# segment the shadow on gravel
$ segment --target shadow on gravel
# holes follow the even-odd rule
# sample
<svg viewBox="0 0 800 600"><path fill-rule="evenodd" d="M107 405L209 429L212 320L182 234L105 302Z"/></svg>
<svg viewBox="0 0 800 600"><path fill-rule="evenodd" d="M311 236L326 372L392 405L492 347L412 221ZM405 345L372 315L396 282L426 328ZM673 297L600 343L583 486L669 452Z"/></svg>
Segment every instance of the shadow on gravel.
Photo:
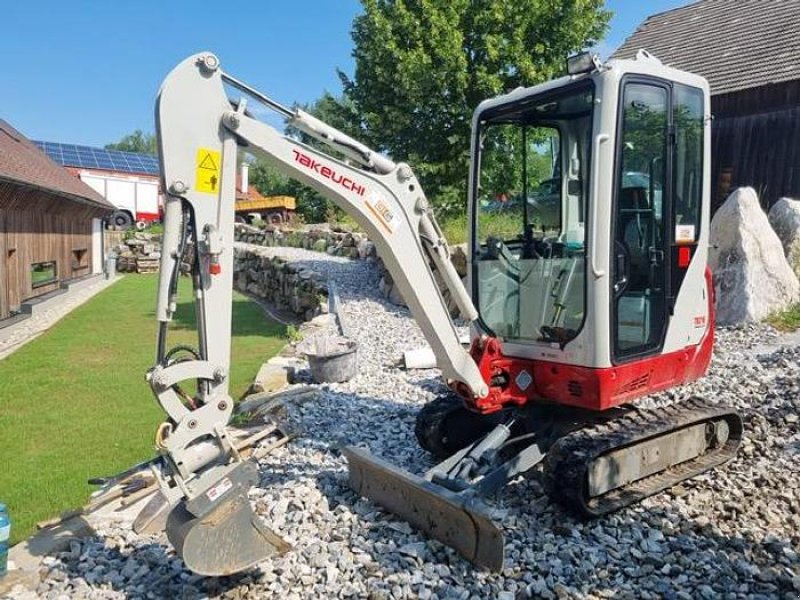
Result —
<svg viewBox="0 0 800 600"><path fill-rule="evenodd" d="M78 597L93 597L99 587L123 593L129 598L169 598L190 599L223 596L229 591L258 579L260 573L257 569L233 576L216 578L204 577L188 572L165 540L120 551L118 547L106 545L101 559L88 558L82 553L77 556L64 553L60 566L51 570L47 578L60 579L67 577L72 581L72 587L69 591L70 595ZM101 544L105 541L88 537L83 544Z"/></svg>

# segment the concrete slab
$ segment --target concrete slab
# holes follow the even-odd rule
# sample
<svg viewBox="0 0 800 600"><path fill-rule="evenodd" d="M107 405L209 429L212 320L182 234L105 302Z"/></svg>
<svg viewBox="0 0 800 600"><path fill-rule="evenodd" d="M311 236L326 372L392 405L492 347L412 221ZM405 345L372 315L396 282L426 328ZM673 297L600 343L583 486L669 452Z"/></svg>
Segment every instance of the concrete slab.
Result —
<svg viewBox="0 0 800 600"><path fill-rule="evenodd" d="M94 529L85 517L80 516L68 520L56 526L42 530L30 538L13 546L9 552L9 561L13 561L17 569L28 571L36 571L45 556L53 555L63 551L69 547L69 543L74 539L94 535Z"/></svg>
<svg viewBox="0 0 800 600"><path fill-rule="evenodd" d="M63 284L62 288L66 289L71 292L100 283L104 278L104 274L92 274L78 279L69 281Z"/></svg>
<svg viewBox="0 0 800 600"><path fill-rule="evenodd" d="M22 303L19 310L24 314L35 316L47 310L58 303L63 301L62 295L69 293L66 288L59 288L47 294L33 298Z"/></svg>

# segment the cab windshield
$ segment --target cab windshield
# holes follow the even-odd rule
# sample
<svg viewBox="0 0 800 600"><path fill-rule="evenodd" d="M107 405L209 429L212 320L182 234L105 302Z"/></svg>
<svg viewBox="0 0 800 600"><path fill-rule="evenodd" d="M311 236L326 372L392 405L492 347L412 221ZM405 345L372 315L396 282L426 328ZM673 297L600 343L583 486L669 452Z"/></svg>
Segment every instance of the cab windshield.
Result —
<svg viewBox="0 0 800 600"><path fill-rule="evenodd" d="M503 339L565 344L576 336L584 320L585 225L589 175L589 159L594 95L592 82L489 109L483 114L478 143L478 169L474 198L475 230L477 254L474 297L484 326Z"/></svg>

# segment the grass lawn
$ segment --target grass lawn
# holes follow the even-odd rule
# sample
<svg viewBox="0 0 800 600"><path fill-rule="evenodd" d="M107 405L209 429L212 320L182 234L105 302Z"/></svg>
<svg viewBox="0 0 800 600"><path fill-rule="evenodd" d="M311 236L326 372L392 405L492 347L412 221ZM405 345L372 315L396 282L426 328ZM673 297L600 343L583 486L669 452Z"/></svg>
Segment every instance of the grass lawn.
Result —
<svg viewBox="0 0 800 600"><path fill-rule="evenodd" d="M153 456L153 435L164 415L143 377L154 361L156 325L154 312L157 276L129 275L66 316L47 332L0 362L0 502L8 503L12 521L12 544L33 532L37 522L84 503L93 488L86 483L89 477L112 474ZM285 327L266 318L259 306L235 292L233 308L233 335L231 392L235 399L245 392L261 364L284 346ZM186 342L196 347L190 282L183 277L179 304L168 346Z"/></svg>
<svg viewBox="0 0 800 600"><path fill-rule="evenodd" d="M766 321L778 330L786 332L794 331L800 328L800 304L793 304L783 311L777 312L772 314L767 317Z"/></svg>

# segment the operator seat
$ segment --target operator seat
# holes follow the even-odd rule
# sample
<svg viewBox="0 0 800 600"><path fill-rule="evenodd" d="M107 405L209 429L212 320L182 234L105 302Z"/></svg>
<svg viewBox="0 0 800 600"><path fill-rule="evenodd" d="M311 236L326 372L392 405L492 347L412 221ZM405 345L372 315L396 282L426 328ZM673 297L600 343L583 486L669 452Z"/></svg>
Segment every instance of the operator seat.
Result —
<svg viewBox="0 0 800 600"><path fill-rule="evenodd" d="M618 241L624 244L629 253L630 275L628 290L633 291L643 291L649 287L649 249L653 238L654 216L652 208L648 202L646 189L642 187L630 187L621 189L619 200L619 207L620 217L617 231Z"/></svg>

